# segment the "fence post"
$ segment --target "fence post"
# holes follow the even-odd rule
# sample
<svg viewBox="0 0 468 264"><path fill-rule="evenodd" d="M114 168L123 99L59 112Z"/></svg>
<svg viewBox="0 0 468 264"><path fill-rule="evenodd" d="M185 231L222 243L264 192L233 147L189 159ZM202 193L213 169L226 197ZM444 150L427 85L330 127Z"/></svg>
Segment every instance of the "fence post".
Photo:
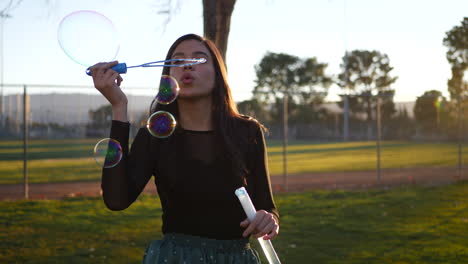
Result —
<svg viewBox="0 0 468 264"><path fill-rule="evenodd" d="M343 123L343 141L346 142L348 141L349 137L349 106L348 95L346 94L342 95L344 107L344 111L343 116L344 114Z"/></svg>
<svg viewBox="0 0 468 264"><path fill-rule="evenodd" d="M378 94L377 101L377 147L376 145L377 151L377 179L379 183L381 179L381 98Z"/></svg>
<svg viewBox="0 0 468 264"><path fill-rule="evenodd" d="M24 198L27 199L29 198L28 173L27 175L27 157L28 135L28 117L27 119L29 101L27 95L27 87L25 84L23 87L23 167L24 189Z"/></svg>
<svg viewBox="0 0 468 264"><path fill-rule="evenodd" d="M461 98L459 98L458 103L458 179L460 180L462 177L462 133L462 110L461 103L462 105Z"/></svg>
<svg viewBox="0 0 468 264"><path fill-rule="evenodd" d="M11 16L7 13L0 12L0 86L1 84L0 91L0 98L1 102L0 109L0 116L1 114L0 120L1 124L0 124L2 129L5 129L6 125L5 110L4 103L5 105L4 98L4 51L3 53L4 47L4 43L3 39L4 35L4 25L5 19L10 17Z"/></svg>
<svg viewBox="0 0 468 264"><path fill-rule="evenodd" d="M287 174L287 154L288 134L288 95L286 92L283 97L283 186L285 191L288 191Z"/></svg>

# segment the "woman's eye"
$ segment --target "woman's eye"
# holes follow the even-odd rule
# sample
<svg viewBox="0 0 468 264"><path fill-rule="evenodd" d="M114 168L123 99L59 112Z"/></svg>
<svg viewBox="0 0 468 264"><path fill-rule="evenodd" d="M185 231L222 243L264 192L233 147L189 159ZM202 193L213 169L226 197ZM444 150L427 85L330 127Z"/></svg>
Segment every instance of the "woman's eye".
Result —
<svg viewBox="0 0 468 264"><path fill-rule="evenodd" d="M173 65L180 65L184 63L184 60L182 59L175 59L170 63Z"/></svg>
<svg viewBox="0 0 468 264"><path fill-rule="evenodd" d="M201 57L199 58L182 58L172 59L174 60L170 63L173 65L178 65L194 63L196 64L201 62L199 61L203 61L200 63L204 63L208 60L205 58Z"/></svg>
<svg viewBox="0 0 468 264"><path fill-rule="evenodd" d="M207 62L207 58L203 57L198 57L200 58L196 58L194 59L203 63Z"/></svg>

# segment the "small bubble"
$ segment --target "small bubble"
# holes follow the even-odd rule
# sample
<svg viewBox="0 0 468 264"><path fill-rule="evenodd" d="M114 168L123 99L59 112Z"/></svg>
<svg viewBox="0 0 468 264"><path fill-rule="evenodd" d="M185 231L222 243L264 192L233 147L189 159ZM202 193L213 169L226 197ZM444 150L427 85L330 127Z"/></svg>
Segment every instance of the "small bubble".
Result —
<svg viewBox="0 0 468 264"><path fill-rule="evenodd" d="M166 105L172 103L177 97L180 89L178 83L174 77L167 75L162 75L160 82L159 89L158 93L156 97L156 101L161 104L165 104Z"/></svg>
<svg viewBox="0 0 468 264"><path fill-rule="evenodd" d="M94 157L98 165L99 165L105 168L111 168L116 166L120 161L123 155L122 147L118 141L110 138L106 138L101 140L95 145L94 150Z"/></svg>
<svg viewBox="0 0 468 264"><path fill-rule="evenodd" d="M164 111L159 111L154 113L148 118L146 127L151 135L158 138L164 138L168 137L174 132L176 125L176 121L173 115L168 112Z"/></svg>

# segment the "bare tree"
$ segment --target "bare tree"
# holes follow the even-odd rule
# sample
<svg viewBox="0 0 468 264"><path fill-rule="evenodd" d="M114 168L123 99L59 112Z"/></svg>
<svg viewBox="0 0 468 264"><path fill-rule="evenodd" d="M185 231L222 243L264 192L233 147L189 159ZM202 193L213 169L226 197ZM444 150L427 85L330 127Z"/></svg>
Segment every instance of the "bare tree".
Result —
<svg viewBox="0 0 468 264"><path fill-rule="evenodd" d="M203 14L204 36L214 42L218 48L224 60L226 59L227 47L232 13L236 2L236 0L202 0L203 10ZM155 6L159 15L165 16L164 25L167 25L170 21L176 10L180 9L182 5L180 1L177 0L173 8L172 0L155 0ZM7 11L18 6L23 0L9 0L7 5L4 9L0 10L0 15L6 14Z"/></svg>
<svg viewBox="0 0 468 264"><path fill-rule="evenodd" d="M10 17L10 15L9 13L14 9L20 5L23 0L8 0L5 6L0 6L0 16L1 18L5 18Z"/></svg>

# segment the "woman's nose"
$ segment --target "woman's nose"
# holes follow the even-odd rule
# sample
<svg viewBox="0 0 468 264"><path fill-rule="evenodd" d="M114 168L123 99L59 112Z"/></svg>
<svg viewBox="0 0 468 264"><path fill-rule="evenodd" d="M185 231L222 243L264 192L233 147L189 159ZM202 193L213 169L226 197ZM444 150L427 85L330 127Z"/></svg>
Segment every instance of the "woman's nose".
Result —
<svg viewBox="0 0 468 264"><path fill-rule="evenodd" d="M192 70L192 65L186 65L185 67L184 65L184 70Z"/></svg>

